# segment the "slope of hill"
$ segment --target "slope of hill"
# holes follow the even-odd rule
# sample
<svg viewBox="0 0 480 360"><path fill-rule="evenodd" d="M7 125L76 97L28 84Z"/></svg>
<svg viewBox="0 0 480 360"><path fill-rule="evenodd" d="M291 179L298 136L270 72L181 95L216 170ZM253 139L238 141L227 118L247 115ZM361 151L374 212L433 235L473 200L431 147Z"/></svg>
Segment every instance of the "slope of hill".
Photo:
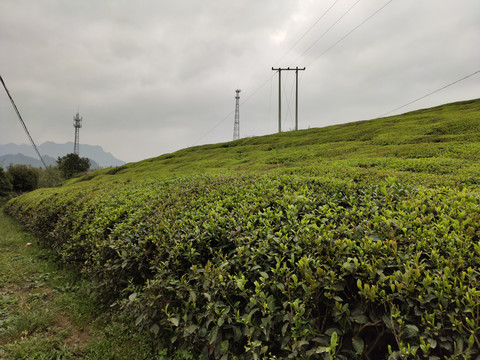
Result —
<svg viewBox="0 0 480 360"><path fill-rule="evenodd" d="M220 174L254 172L259 173L283 170L306 171L324 169L326 163L334 163L341 167L348 166L381 170L394 170L403 172L435 174L455 174L458 170L465 178L478 176L478 161L480 157L480 99L442 105L432 108L415 111L406 114L379 119L258 137L246 138L231 142L193 147L139 162L129 164L116 169L96 172L88 177L116 174L128 179L151 177L159 178L197 174Z"/></svg>
<svg viewBox="0 0 480 360"><path fill-rule="evenodd" d="M55 188L38 190L11 200L4 208L57 252L61 259L101 285L95 289L139 328L151 332L155 351L176 357L178 349L190 351L188 358L202 358L407 359L480 358L480 187L480 100L472 100L375 120L196 147L116 168L99 170Z"/></svg>
<svg viewBox="0 0 480 360"><path fill-rule="evenodd" d="M116 158L110 153L106 152L99 146L80 144L80 157L86 157L94 161L100 167L108 167L119 166L125 164L124 162ZM68 142L64 144L59 144L48 141L38 146L39 152L43 155L56 159L65 155L73 152L74 143ZM24 144L20 145L10 143L5 145L0 145L0 156L21 154L27 157L35 159L29 163L33 165L38 157L37 156L32 146Z"/></svg>

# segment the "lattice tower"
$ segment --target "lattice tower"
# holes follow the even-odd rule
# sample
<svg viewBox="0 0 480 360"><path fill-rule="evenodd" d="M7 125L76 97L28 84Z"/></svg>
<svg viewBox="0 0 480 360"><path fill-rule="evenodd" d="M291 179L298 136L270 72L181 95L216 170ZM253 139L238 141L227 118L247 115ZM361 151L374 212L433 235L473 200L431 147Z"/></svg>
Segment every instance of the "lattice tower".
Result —
<svg viewBox="0 0 480 360"><path fill-rule="evenodd" d="M235 114L234 125L234 129L233 140L236 140L240 138L240 134L239 111L239 100L240 98L239 93L242 91L238 89L237 88L235 97L236 101Z"/></svg>
<svg viewBox="0 0 480 360"><path fill-rule="evenodd" d="M81 121L82 123L83 117L80 117L79 113L77 112L76 116L73 118L74 122L73 125L75 129L75 133L74 150L74 154L80 155L79 154L79 130L82 126Z"/></svg>

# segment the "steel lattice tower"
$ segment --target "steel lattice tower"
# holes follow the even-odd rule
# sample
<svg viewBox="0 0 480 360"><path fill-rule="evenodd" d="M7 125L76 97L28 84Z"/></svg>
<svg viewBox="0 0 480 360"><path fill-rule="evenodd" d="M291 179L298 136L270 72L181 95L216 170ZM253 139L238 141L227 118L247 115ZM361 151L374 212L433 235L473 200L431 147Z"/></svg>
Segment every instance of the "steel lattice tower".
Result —
<svg viewBox="0 0 480 360"><path fill-rule="evenodd" d="M236 140L240 138L240 133L239 114L239 100L240 98L239 93L242 91L238 89L237 88L235 97L236 101L235 114L234 127L234 131L233 140Z"/></svg>
<svg viewBox="0 0 480 360"><path fill-rule="evenodd" d="M74 154L79 155L79 130L82 126L81 123L83 119L84 118L80 117L79 113L77 112L76 116L73 118L74 122L73 125L75 129L75 133L74 150Z"/></svg>

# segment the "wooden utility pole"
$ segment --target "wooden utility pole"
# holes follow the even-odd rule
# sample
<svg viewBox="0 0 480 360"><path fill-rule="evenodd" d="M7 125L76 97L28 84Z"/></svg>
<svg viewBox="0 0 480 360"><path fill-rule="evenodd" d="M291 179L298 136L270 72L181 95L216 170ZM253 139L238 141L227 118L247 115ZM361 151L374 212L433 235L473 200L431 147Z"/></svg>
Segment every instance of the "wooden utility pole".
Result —
<svg viewBox="0 0 480 360"><path fill-rule="evenodd" d="M272 70L278 70L279 78L279 83L278 102L278 132L281 133L281 73L282 69L281 68L275 69L272 66Z"/></svg>
<svg viewBox="0 0 480 360"><path fill-rule="evenodd" d="M277 71L278 71L279 77L279 101L278 122L278 131L280 134L281 130L281 72L282 70L291 71L295 71L296 75L296 102L295 107L296 105L295 112L295 130L298 130L298 70L303 71L307 68L297 68L299 67L293 68L273 68L272 66L272 70Z"/></svg>

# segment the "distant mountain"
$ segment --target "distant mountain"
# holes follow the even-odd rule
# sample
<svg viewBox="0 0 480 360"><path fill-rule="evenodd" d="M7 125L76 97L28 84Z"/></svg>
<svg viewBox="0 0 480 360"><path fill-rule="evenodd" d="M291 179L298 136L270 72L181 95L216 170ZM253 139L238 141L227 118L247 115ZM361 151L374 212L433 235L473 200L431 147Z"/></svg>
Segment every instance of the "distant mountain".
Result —
<svg viewBox="0 0 480 360"><path fill-rule="evenodd" d="M37 168L42 168L43 164L40 159L27 156L20 154L14 155L10 154L0 156L0 166L5 169L7 169L9 165L13 164L16 165L26 165L31 166ZM47 166L57 166L56 159L47 155L42 155L43 159ZM93 170L99 169L101 168L98 163L91 159L90 159L90 169Z"/></svg>
<svg viewBox="0 0 480 360"><path fill-rule="evenodd" d="M35 167L42 167L41 162L32 146L24 144L20 145L10 143L5 145L0 145L0 164L3 167L8 166L10 163L31 165ZM89 158L92 162L92 168L101 167L112 167L124 165L126 163L116 158L110 153L106 152L99 146L80 144L80 156ZM38 146L38 150L48 165L55 165L57 157L62 157L73 152L74 145L72 141L64 144L59 144L48 141ZM54 163L50 163L52 158ZM34 164L38 161L38 165Z"/></svg>
<svg viewBox="0 0 480 360"><path fill-rule="evenodd" d="M30 157L19 153L14 155L10 154L0 156L0 166L6 169L10 164L21 165L29 165L33 167L44 167L40 159ZM57 160L47 155L43 155L43 158L47 166L55 166Z"/></svg>

